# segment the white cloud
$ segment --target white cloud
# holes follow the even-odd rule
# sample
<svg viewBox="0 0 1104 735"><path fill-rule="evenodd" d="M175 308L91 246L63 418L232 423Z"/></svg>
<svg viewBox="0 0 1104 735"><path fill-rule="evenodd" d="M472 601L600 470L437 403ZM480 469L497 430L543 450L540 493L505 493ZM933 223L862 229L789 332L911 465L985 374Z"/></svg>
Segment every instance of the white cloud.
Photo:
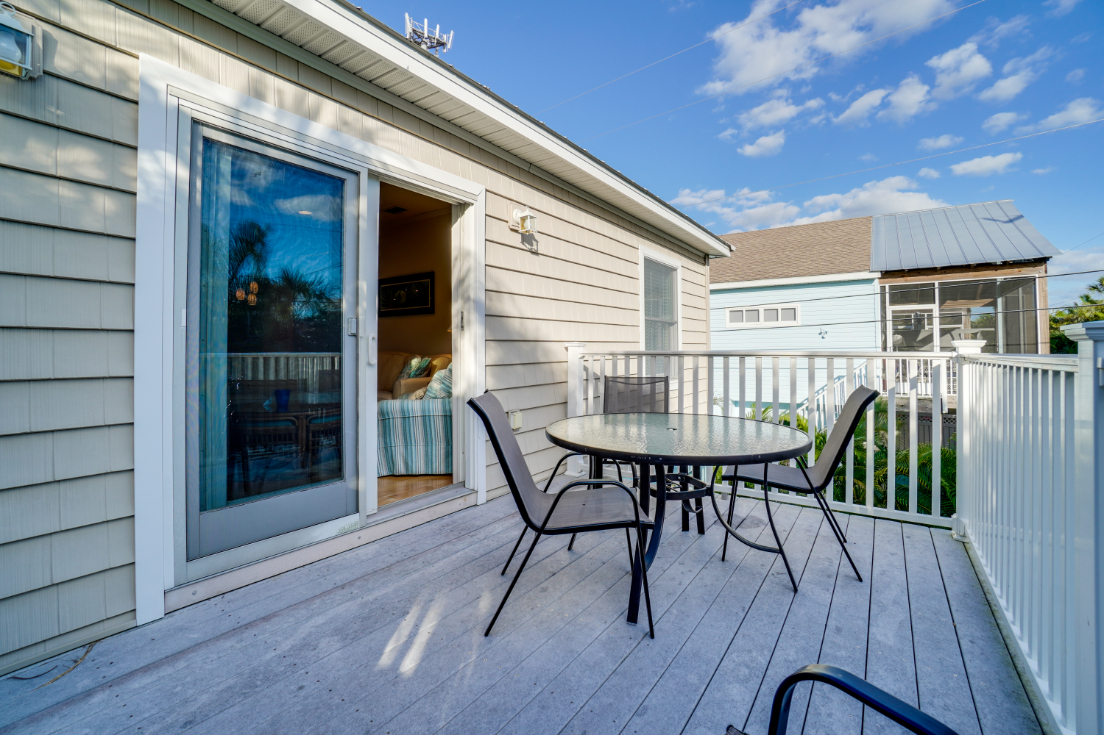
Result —
<svg viewBox="0 0 1104 735"><path fill-rule="evenodd" d="M1048 274L1055 275L1093 270L1104 267L1104 244L1098 239L1077 249L1067 249L1047 263ZM1074 303L1080 294L1084 292L1088 284L1097 278L1099 274L1088 274L1078 277L1050 278L1047 285L1050 305L1054 306ZM1080 238L1071 242L1071 247L1085 238Z"/></svg>
<svg viewBox="0 0 1104 735"><path fill-rule="evenodd" d="M931 87L922 83L917 75L911 74L902 81L898 88L889 94L887 99L888 103L887 108L880 111L877 116L879 120L886 119L901 123L909 121L918 114L932 109L933 105L929 100L928 93Z"/></svg>
<svg viewBox="0 0 1104 735"><path fill-rule="evenodd" d="M961 143L965 140L961 137L949 134L945 134L937 137L925 138L920 140L918 147L923 150L933 151L951 147Z"/></svg>
<svg viewBox="0 0 1104 735"><path fill-rule="evenodd" d="M775 133L758 138L755 142L745 145L738 149L738 152L745 156L752 157L765 157L775 155L781 151L785 142L785 130L780 130Z"/></svg>
<svg viewBox="0 0 1104 735"><path fill-rule="evenodd" d="M310 194L286 199L275 200L274 204L283 214L308 216L315 220L326 221L335 221L341 218L342 210L340 198L324 194Z"/></svg>
<svg viewBox="0 0 1104 735"><path fill-rule="evenodd" d="M697 211L720 215L734 231L757 229L872 215L948 206L944 202L917 190L918 183L902 175L879 181L873 181L845 193L821 195L805 202L803 208L791 202L774 202L769 192L753 192L743 189L726 198L723 190L681 190L671 204Z"/></svg>
<svg viewBox="0 0 1104 735"><path fill-rule="evenodd" d="M806 110L816 110L824 105L824 101L819 98L810 100L800 105L795 105L789 98L779 97L768 101L739 115L739 121L748 129L777 126L788 122Z"/></svg>
<svg viewBox="0 0 1104 735"><path fill-rule="evenodd" d="M969 41L992 48L997 47L1002 40L1028 33L1029 19L1027 15L1018 15L1003 23L995 18L990 18L983 30L971 37Z"/></svg>
<svg viewBox="0 0 1104 735"><path fill-rule="evenodd" d="M924 167L918 173L918 175L924 178L931 179L937 179L941 177L940 173L936 170L930 168Z"/></svg>
<svg viewBox="0 0 1104 735"><path fill-rule="evenodd" d="M881 214L885 214L947 206L945 202L930 197L927 193L916 191L918 183L904 176L895 176L879 181L873 181L843 194L820 195L804 203L804 209L813 215L794 220L789 224L800 224Z"/></svg>
<svg viewBox="0 0 1104 735"><path fill-rule="evenodd" d="M717 94L730 90L741 93L737 88L772 75L779 75L767 83L774 84L790 79L809 79L821 70L813 61L828 54L833 54L939 16L954 9L952 0L911 0L907 2L882 2L878 0L845 0L803 8L796 16L778 15L731 30L741 23L776 10L781 4L780 0L755 0L744 20L722 24L713 31L720 53L714 65L714 79L698 90L705 94ZM894 37L898 39L930 29L932 25L925 25ZM849 55L855 57L878 46L873 44ZM848 54L832 62L837 64L846 61Z"/></svg>
<svg viewBox="0 0 1104 735"><path fill-rule="evenodd" d="M736 128L732 128L730 127L725 130L717 135L718 138L722 140L727 142L731 142L735 136L737 136L739 132Z"/></svg>
<svg viewBox="0 0 1104 735"><path fill-rule="evenodd" d="M888 94L890 90L878 89L866 93L850 105L841 115L833 117L833 121L837 124L846 125L859 125L866 124L869 116L881 103Z"/></svg>
<svg viewBox="0 0 1104 735"><path fill-rule="evenodd" d="M878 160L874 154L870 153L865 153L859 157L861 161L872 162Z"/></svg>
<svg viewBox="0 0 1104 735"><path fill-rule="evenodd" d="M1029 115L1012 112L1003 112L994 114L985 120L982 124L982 128L990 134L994 135L1006 129L1016 123L1026 119Z"/></svg>
<svg viewBox="0 0 1104 735"><path fill-rule="evenodd" d="M1068 73L1065 78L1068 83L1079 84L1084 78L1086 71L1084 68L1079 68Z"/></svg>
<svg viewBox="0 0 1104 735"><path fill-rule="evenodd" d="M1073 100L1065 108L1033 125L1020 127L1016 131L1023 133L1050 130L1090 121L1104 116L1104 111L1099 107L1100 103L1096 99L1087 97Z"/></svg>
<svg viewBox="0 0 1104 735"><path fill-rule="evenodd" d="M1045 60L1053 55L1053 50L1045 46L1031 56L1013 59L1006 63L1002 71L1006 76L979 94L979 98L985 101L996 102L1005 102L1015 97L1040 75L1045 68Z"/></svg>
<svg viewBox="0 0 1104 735"><path fill-rule="evenodd" d="M931 58L925 64L936 71L936 82L932 97L939 99L951 99L971 91L977 82L992 73L992 67L989 61L978 52L977 43L967 42L961 46Z"/></svg>
<svg viewBox="0 0 1104 735"><path fill-rule="evenodd" d="M950 167L955 176L986 176L1005 173L1011 165L1023 159L1023 153L1016 152L1000 154L996 156L985 156L955 164Z"/></svg>
<svg viewBox="0 0 1104 735"><path fill-rule="evenodd" d="M1045 5L1052 8L1047 15L1056 17L1065 15L1072 11L1076 5L1081 1L1079 0L1046 0Z"/></svg>
<svg viewBox="0 0 1104 735"><path fill-rule="evenodd" d="M1055 166L1047 166L1049 167L1034 169L1030 172L1033 174L1040 175L1044 175L1051 172L1055 170Z"/></svg>

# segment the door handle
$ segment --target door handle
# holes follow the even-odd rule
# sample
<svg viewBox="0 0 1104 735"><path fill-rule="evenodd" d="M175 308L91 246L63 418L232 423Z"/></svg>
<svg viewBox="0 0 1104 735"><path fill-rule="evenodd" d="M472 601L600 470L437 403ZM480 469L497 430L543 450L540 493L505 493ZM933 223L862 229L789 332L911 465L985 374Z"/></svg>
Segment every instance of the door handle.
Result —
<svg viewBox="0 0 1104 735"><path fill-rule="evenodd" d="M378 357L378 342L376 333L369 336L368 353L368 361L369 365L376 365Z"/></svg>

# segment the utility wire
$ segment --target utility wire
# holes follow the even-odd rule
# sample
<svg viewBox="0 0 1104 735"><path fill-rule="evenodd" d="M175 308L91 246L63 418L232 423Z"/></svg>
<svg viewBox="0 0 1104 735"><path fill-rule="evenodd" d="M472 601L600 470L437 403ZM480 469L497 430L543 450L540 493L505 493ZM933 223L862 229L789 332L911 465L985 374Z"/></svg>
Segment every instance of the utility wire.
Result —
<svg viewBox="0 0 1104 735"><path fill-rule="evenodd" d="M770 327L771 329L792 328L803 328L867 324L891 324L897 320L890 318L881 319L811 324L796 324L792 325L780 324ZM1031 313L1086 308L1104 309L1104 304L1083 304L1081 305L1061 306L1030 309L1002 310L1001 314ZM761 331L764 327L743 327L741 328L725 328L721 331L727 332L750 331ZM920 305L921 308L932 305Z"/></svg>
<svg viewBox="0 0 1104 735"><path fill-rule="evenodd" d="M1094 236L1075 246L1064 252L1071 252L1077 249L1091 241L1104 235L1104 231Z"/></svg>
<svg viewBox="0 0 1104 735"><path fill-rule="evenodd" d="M739 192L734 194L708 198L681 205L673 205L682 209L725 200L745 198L756 194L767 193L806 184L815 183L838 178L932 159L938 157L962 153L988 147L1022 140L1102 122L1104 118L1100 118L1088 121L1046 131L1042 131L1012 138L916 158L852 171L754 191ZM1104 234L1101 233L1090 240ZM1073 249L1086 243L1082 243Z"/></svg>
<svg viewBox="0 0 1104 735"><path fill-rule="evenodd" d="M711 307L711 310L725 311L723 310L753 309L778 306L787 306L792 304L827 301L843 299L875 297L881 299L882 293L858 293L853 294L771 302L762 304L719 306ZM1003 282L1023 281L1034 279L1045 279L1066 277L1089 274L1104 273L1104 269L1082 271L1060 274L1011 276L1005 277ZM974 284L997 283L995 279L967 279L963 281L940 281L941 286L947 283L953 283L958 287L968 284ZM893 293L898 294L934 290L934 282L930 282L926 285L909 288L894 289ZM909 304L900 306L916 306L920 308L934 306L934 304ZM738 290L740 286L735 286L730 290ZM892 284L880 284L884 286Z"/></svg>
<svg viewBox="0 0 1104 735"><path fill-rule="evenodd" d="M805 0L796 0L770 13L762 15L735 26L721 33L713 35L698 43L667 56L574 96L564 100L540 111L539 115L610 85L689 51L716 40L727 34L756 22L774 15L793 6L807 1Z"/></svg>
<svg viewBox="0 0 1104 735"><path fill-rule="evenodd" d="M672 109L662 113L656 114L584 139L580 142L585 142L673 113L760 83L787 74L803 67L818 63L836 56L842 55L920 26L936 21L985 2L987 0L978 0L972 4L956 9L944 14L898 30L880 37L816 59L801 63L794 67L743 85L728 88L718 93Z"/></svg>

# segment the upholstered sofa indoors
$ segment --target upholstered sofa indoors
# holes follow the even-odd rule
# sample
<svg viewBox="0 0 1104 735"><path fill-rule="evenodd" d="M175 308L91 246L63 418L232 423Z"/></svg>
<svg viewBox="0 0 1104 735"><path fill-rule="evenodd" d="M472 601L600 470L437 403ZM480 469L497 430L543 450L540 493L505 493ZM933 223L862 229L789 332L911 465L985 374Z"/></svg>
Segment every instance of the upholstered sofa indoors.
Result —
<svg viewBox="0 0 1104 735"><path fill-rule="evenodd" d="M451 474L453 469L452 454L452 398L402 398L428 386L434 374L451 366L451 355L431 356L429 375L417 378L397 379L403 368L413 355L408 353L380 351L377 365L378 430L377 434L378 476L438 474Z"/></svg>

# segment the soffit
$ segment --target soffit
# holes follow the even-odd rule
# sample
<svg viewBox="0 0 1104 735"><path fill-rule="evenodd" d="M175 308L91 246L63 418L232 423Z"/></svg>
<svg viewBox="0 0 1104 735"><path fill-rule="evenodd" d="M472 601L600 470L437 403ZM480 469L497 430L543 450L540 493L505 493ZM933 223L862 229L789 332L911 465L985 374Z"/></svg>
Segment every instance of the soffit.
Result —
<svg viewBox="0 0 1104 735"><path fill-rule="evenodd" d="M708 255L728 255L729 245L699 224L599 160L502 99L353 6L335 0L212 0L213 4L366 81L498 147L534 168L548 172L583 192L618 209L688 247Z"/></svg>

